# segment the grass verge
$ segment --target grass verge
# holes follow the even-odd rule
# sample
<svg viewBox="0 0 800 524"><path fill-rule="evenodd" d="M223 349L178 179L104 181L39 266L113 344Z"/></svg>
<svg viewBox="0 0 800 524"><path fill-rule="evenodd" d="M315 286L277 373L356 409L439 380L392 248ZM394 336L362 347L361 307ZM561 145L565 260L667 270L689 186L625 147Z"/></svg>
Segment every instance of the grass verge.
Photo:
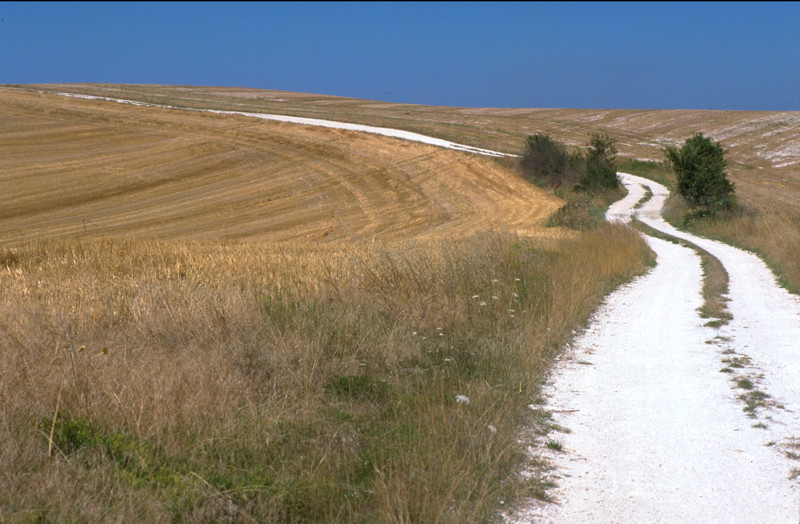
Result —
<svg viewBox="0 0 800 524"><path fill-rule="evenodd" d="M610 190L586 191L569 188L560 188L554 191L555 195L566 201L565 205L551 215L547 223L548 227L561 227L581 231L590 231L606 225L605 213L611 203L624 197L625 193L624 188Z"/></svg>
<svg viewBox="0 0 800 524"><path fill-rule="evenodd" d="M625 227L607 225L546 246L526 238L488 232L460 241L310 247L285 244L220 244L68 239L19 245L0 269L0 306L14 314L0 317L0 343L3 347L0 432L0 501L2 521L42 521L474 522L488 519L517 496L534 496L542 483L517 477L528 460L518 442L519 431L533 420L528 404L552 356L612 288L642 271L649 254L639 235Z"/></svg>

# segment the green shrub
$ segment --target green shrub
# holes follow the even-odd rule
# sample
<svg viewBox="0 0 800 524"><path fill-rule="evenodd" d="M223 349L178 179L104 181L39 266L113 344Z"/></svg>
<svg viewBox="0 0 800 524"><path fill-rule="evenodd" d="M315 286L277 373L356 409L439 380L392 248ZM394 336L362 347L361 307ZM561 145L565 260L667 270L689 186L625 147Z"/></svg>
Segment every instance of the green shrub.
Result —
<svg viewBox="0 0 800 524"><path fill-rule="evenodd" d="M735 202L734 191L734 185L727 178L725 171L727 163L724 157L725 151L721 145L700 133L696 133L690 138L686 140L680 149L673 147L666 147L663 151L667 162L675 173L678 181L678 191L693 208L701 207L712 213L724 209L730 209Z"/></svg>
<svg viewBox="0 0 800 524"><path fill-rule="evenodd" d="M585 171L580 181L583 187L590 190L603 189L613 189L618 187L620 183L617 176L616 157L616 141L605 133L591 133L585 160Z"/></svg>
<svg viewBox="0 0 800 524"><path fill-rule="evenodd" d="M536 134L527 137L525 146L520 163L521 170L526 178L556 187L572 185L577 181L582 162L581 154L572 154L568 152L566 146L562 143L545 134Z"/></svg>

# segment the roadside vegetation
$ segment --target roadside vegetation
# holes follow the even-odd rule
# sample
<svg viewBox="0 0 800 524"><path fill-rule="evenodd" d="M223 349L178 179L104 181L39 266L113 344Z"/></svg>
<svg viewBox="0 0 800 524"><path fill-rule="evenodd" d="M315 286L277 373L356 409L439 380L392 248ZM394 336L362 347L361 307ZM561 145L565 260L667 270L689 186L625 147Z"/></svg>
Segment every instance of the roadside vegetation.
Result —
<svg viewBox="0 0 800 524"><path fill-rule="evenodd" d="M677 187L678 192L694 211L685 218L690 221L695 217L712 216L720 212L733 210L736 205L734 186L729 180L725 171L727 165L724 148L718 143L698 132L685 141L680 149L673 147L665 147L664 154L667 164L676 175Z"/></svg>
<svg viewBox="0 0 800 524"><path fill-rule="evenodd" d="M387 245L370 243L327 249L281 244L163 243L115 239L43 241L5 250L0 275L0 303L9 314L0 318L2 424L0 428L0 515L4 521L90 521L471 522L484 520L516 496L531 494L538 484L515 476L527 460L517 438L522 426L531 422L530 401L552 356L612 288L642 270L648 251L636 232L609 225L571 239L539 246L535 240L491 232L463 240Z"/></svg>
<svg viewBox="0 0 800 524"><path fill-rule="evenodd" d="M603 133L591 133L586 149L570 148L546 134L539 133L527 137L526 144L518 164L518 168L522 176L566 201L565 205L551 215L547 225L554 227L563 227L579 230L590 230L605 224L605 211L609 204L623 197L625 192L617 176L615 140Z"/></svg>

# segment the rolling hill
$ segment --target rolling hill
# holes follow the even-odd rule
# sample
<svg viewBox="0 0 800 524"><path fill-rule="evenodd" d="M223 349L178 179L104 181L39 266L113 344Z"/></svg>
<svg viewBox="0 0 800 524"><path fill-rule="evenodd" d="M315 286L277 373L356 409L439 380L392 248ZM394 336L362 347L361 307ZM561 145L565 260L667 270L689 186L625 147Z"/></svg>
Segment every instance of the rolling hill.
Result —
<svg viewBox="0 0 800 524"><path fill-rule="evenodd" d="M345 131L271 122L238 116L142 107L3 88L0 92L0 182L5 198L0 213L2 243L66 235L148 237L163 239L254 239L274 241L330 241L340 239L382 240L464 235L483 228L552 235L541 224L562 202L520 179L511 171L486 158L446 151L430 146Z"/></svg>

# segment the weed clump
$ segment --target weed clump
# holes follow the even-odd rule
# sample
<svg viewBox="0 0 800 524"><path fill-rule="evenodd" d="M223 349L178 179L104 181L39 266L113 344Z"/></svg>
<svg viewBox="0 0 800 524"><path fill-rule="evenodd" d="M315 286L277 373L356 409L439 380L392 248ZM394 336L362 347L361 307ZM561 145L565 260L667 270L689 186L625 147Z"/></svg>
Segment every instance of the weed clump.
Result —
<svg viewBox="0 0 800 524"><path fill-rule="evenodd" d="M565 145L546 134L537 134L528 136L519 163L520 170L527 179L553 188L569 187L583 191L591 192L616 189L621 185L617 176L616 155L616 141L605 133L591 133L586 151L569 151Z"/></svg>

